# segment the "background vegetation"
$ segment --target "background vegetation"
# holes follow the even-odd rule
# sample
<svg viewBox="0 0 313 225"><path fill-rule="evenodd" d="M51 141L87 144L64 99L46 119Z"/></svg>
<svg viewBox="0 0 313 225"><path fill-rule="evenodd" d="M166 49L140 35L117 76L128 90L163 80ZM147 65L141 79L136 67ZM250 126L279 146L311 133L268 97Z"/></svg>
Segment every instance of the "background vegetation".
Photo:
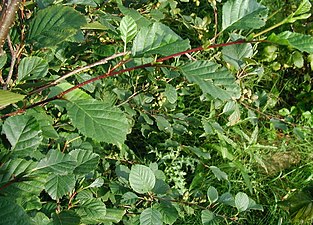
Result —
<svg viewBox="0 0 313 225"><path fill-rule="evenodd" d="M1 4L0 57L0 131L0 224L72 225L79 224L133 224L148 225L171 224L313 224L313 159L312 150L313 106L312 74L313 68L313 27L311 2L307 0L300 1L212 0L150 0L133 1L111 0L38 0L34 1L2 0Z"/></svg>

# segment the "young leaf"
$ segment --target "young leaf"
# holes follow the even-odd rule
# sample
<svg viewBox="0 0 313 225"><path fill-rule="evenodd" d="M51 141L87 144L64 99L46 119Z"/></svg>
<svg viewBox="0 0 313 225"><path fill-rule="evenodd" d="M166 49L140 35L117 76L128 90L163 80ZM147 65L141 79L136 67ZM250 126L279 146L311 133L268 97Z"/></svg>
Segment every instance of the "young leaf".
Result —
<svg viewBox="0 0 313 225"><path fill-rule="evenodd" d="M313 52L313 37L309 35L287 31L286 31L277 35L273 33L273 34L269 36L268 40L275 43L283 45L286 45L299 50L303 52L303 51L312 54Z"/></svg>
<svg viewBox="0 0 313 225"><path fill-rule="evenodd" d="M23 99L24 99L25 95L23 95L19 94L4 90L0 90L0 109L1 109L10 104L15 103Z"/></svg>
<svg viewBox="0 0 313 225"><path fill-rule="evenodd" d="M82 203L77 210L78 216L79 214L81 218L81 222L87 224L96 224L101 223L104 218L105 218L106 212L106 208L105 204L101 201L101 199L92 198Z"/></svg>
<svg viewBox="0 0 313 225"><path fill-rule="evenodd" d="M240 192L236 194L235 199L235 205L239 212L242 212L248 209L249 203L249 197L244 193Z"/></svg>
<svg viewBox="0 0 313 225"><path fill-rule="evenodd" d="M52 216L53 221L53 225L77 225L81 224L80 222L80 218L74 211L66 210L64 211L59 212L61 213L53 213Z"/></svg>
<svg viewBox="0 0 313 225"><path fill-rule="evenodd" d="M218 69L219 65L209 61L196 61L187 64L181 67L181 72L185 75L189 82L196 83L201 89L204 94L208 94L215 98L222 100L229 100L234 98L237 99L240 97L240 88L236 82L232 74L228 70L224 69Z"/></svg>
<svg viewBox="0 0 313 225"><path fill-rule="evenodd" d="M104 103L100 101L91 99L92 100L78 100L67 104L68 115L72 121L74 126L82 133L88 137L92 138L98 141L103 141L109 143L116 144L120 144L124 142L126 138L126 135L129 131L129 125L125 115L121 110L110 105Z"/></svg>
<svg viewBox="0 0 313 225"><path fill-rule="evenodd" d="M75 159L71 156L63 153L58 150L50 150L46 157L44 158L39 162L34 170L39 170L49 172L51 172L55 174L66 174L72 172L74 168L76 163Z"/></svg>
<svg viewBox="0 0 313 225"><path fill-rule="evenodd" d="M182 38L175 33L168 27L161 23L157 22L148 27L143 27L138 33L135 38L133 42L133 46L132 51L133 56L138 57L144 55L158 54L163 55L170 55L190 48L189 40L182 40Z"/></svg>
<svg viewBox="0 0 313 225"><path fill-rule="evenodd" d="M0 219L1 217L0 224L3 225L15 224L20 225L30 225L32 224L30 220L30 218L23 209L22 207L17 204L12 200L6 197L0 197Z"/></svg>
<svg viewBox="0 0 313 225"><path fill-rule="evenodd" d="M153 172L149 167L142 165L133 165L129 176L129 180L131 188L138 193L142 194L151 191L155 185L156 180L155 176Z"/></svg>
<svg viewBox="0 0 313 225"><path fill-rule="evenodd" d="M10 143L12 147L11 147L15 157L23 157L30 156L38 147L42 140L42 133L39 127L38 123L33 117L24 115L19 115L8 118L5 122L3 126L2 133L5 134Z"/></svg>
<svg viewBox="0 0 313 225"><path fill-rule="evenodd" d="M58 44L62 42L75 35L79 29L83 25L87 23L83 15L71 7L59 5L54 5L39 11L30 24L28 39L36 42L40 46L44 47L53 46Z"/></svg>
<svg viewBox="0 0 313 225"><path fill-rule="evenodd" d="M43 59L37 56L30 56L32 57L27 57L23 58L19 64L18 69L18 81L27 80L34 80L42 78L46 76L47 75L49 66L47 62Z"/></svg>
<svg viewBox="0 0 313 225"><path fill-rule="evenodd" d="M218 197L218 192L215 187L211 186L210 186L207 191L207 194L210 204L215 203L218 199L219 195Z"/></svg>
<svg viewBox="0 0 313 225"><path fill-rule="evenodd" d="M267 18L267 13L268 11L266 7L260 4L255 0L229 0L223 5L222 22L222 30L229 30L240 29L242 30L257 29L265 25L265 22Z"/></svg>
<svg viewBox="0 0 313 225"><path fill-rule="evenodd" d="M65 175L51 174L48 178L45 187L46 192L49 194L52 199L56 200L61 198L66 194L74 189L75 185L75 179L74 175Z"/></svg>
<svg viewBox="0 0 313 225"><path fill-rule="evenodd" d="M140 215L140 225L161 225L163 224L162 220L162 216L160 212L158 210L151 208L146 208Z"/></svg>
<svg viewBox="0 0 313 225"><path fill-rule="evenodd" d="M137 26L134 19L133 18L129 16L126 16L122 18L119 29L120 29L121 33L121 37L125 44L126 44L132 40L136 35L137 31Z"/></svg>
<svg viewBox="0 0 313 225"><path fill-rule="evenodd" d="M96 168L99 161L99 155L90 151L84 150L78 149L80 150L74 150L69 153L77 162L76 161L76 166L73 172L75 174L79 174L83 175L88 173Z"/></svg>
<svg viewBox="0 0 313 225"><path fill-rule="evenodd" d="M173 85L167 84L165 90L165 95L169 103L170 102L172 104L174 104L177 100L177 92L175 88L176 87L171 86Z"/></svg>

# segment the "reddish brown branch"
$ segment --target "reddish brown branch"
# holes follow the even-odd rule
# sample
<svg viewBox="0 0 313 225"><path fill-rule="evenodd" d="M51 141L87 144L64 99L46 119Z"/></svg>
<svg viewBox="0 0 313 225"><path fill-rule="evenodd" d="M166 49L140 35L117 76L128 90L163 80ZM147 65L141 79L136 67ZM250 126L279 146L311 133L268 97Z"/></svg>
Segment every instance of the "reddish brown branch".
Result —
<svg viewBox="0 0 313 225"><path fill-rule="evenodd" d="M158 66L160 65L158 63L171 59L175 57L180 56L185 54L213 48L223 47L238 44L250 43L261 42L259 41L255 41L237 40L237 41L219 44L212 45L205 48L201 46L196 48L191 49L177 53L157 59L155 62L148 63L141 65L124 69L115 72L115 68L107 73L80 83L60 93L59 95L40 101L11 113L0 116L0 119L19 114L24 112L28 109L33 108L37 106L42 106L54 100L58 99L62 99L64 95L68 94L68 93L88 84L94 82L98 80L103 79L127 72L133 71L139 69Z"/></svg>

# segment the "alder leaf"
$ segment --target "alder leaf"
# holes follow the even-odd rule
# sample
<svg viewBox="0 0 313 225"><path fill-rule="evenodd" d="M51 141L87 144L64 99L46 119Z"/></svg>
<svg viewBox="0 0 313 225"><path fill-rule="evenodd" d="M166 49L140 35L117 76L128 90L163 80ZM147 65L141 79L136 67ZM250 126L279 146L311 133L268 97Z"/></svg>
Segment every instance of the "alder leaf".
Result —
<svg viewBox="0 0 313 225"><path fill-rule="evenodd" d="M162 23L156 22L150 26L141 28L141 29L136 36L133 42L132 54L136 57L144 55L158 54L163 55L169 55L186 50L186 49L190 48L189 40L184 40L168 27Z"/></svg>
<svg viewBox="0 0 313 225"><path fill-rule="evenodd" d="M123 143L125 141L127 133L129 132L129 126L128 121L124 113L119 109L115 107L100 101L93 99L89 99L85 100L81 100L73 101L67 104L68 115L72 122L75 127L83 134L100 142L101 141L118 145Z"/></svg>
<svg viewBox="0 0 313 225"><path fill-rule="evenodd" d="M268 9L264 6L260 4L255 0L229 0L223 5L222 22L222 30L229 30L240 29L242 30L257 29L265 25L265 22L267 18Z"/></svg>
<svg viewBox="0 0 313 225"><path fill-rule="evenodd" d="M46 60L36 56L29 56L31 57L27 57L23 58L19 64L18 69L18 81L27 80L34 80L42 78L47 75L49 66Z"/></svg>
<svg viewBox="0 0 313 225"><path fill-rule="evenodd" d="M208 94L215 98L222 100L227 100L236 99L240 98L240 89L239 85L235 81L234 77L228 70L224 69L218 69L219 65L209 61L195 61L185 65L180 68L182 73L185 75L189 82L198 84L204 94Z"/></svg>
<svg viewBox="0 0 313 225"><path fill-rule="evenodd" d="M129 16L126 16L122 18L119 29L120 29L121 33L121 37L125 44L126 44L132 40L136 35L137 31L137 26L134 19L133 18Z"/></svg>
<svg viewBox="0 0 313 225"><path fill-rule="evenodd" d="M45 189L48 194L49 194L52 199L56 200L61 198L66 194L74 189L75 185L75 179L74 175L65 175L51 174L47 179L47 184L46 182Z"/></svg>
<svg viewBox="0 0 313 225"><path fill-rule="evenodd" d="M142 165L136 165L132 166L129 177L129 180L131 188L138 193L142 193L140 194L146 193L150 191L154 188L156 180L155 176L153 172L149 167Z"/></svg>
<svg viewBox="0 0 313 225"><path fill-rule="evenodd" d="M18 94L10 91L4 90L0 90L0 109L3 108L8 105L11 104L15 103L23 99L24 99L25 95Z"/></svg>

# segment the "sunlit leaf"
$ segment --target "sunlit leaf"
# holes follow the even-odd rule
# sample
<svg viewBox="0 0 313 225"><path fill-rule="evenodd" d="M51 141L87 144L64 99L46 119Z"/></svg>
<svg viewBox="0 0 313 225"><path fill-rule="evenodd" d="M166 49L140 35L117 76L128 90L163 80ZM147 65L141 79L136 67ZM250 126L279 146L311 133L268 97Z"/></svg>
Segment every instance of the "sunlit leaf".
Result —
<svg viewBox="0 0 313 225"><path fill-rule="evenodd" d="M133 42L132 54L135 56L149 55L153 54L168 55L183 51L190 48L189 40L184 40L170 29L170 28L163 24L158 22L156 22L150 26L141 28L141 29L136 36Z"/></svg>
<svg viewBox="0 0 313 225"><path fill-rule="evenodd" d="M134 19L133 18L129 16L126 16L122 18L119 29L120 29L121 33L121 37L125 44L129 42L136 36L137 30L137 26Z"/></svg>
<svg viewBox="0 0 313 225"><path fill-rule="evenodd" d="M91 100L78 100L72 102L67 105L68 115L72 121L73 125L82 133L88 137L90 137L98 141L103 141L109 143L116 144L120 144L124 142L126 138L126 135L129 131L129 125L125 115L121 110L103 102L96 100L89 99Z"/></svg>
<svg viewBox="0 0 313 225"><path fill-rule="evenodd" d="M130 185L133 190L141 194L146 193L152 190L155 184L156 180L155 176L153 172L149 167L142 165L133 165L130 172L129 179Z"/></svg>
<svg viewBox="0 0 313 225"><path fill-rule="evenodd" d="M181 67L181 72L185 75L189 82L198 84L201 89L203 93L208 94L215 98L222 100L229 100L234 98L236 99L240 97L240 88L235 81L234 77L228 70L224 69L218 69L219 65L209 61L196 61L187 64Z"/></svg>
<svg viewBox="0 0 313 225"><path fill-rule="evenodd" d="M211 186L210 186L207 191L207 196L209 200L210 204L211 204L217 201L219 196L218 193L218 192L215 187Z"/></svg>
<svg viewBox="0 0 313 225"><path fill-rule="evenodd" d="M99 161L99 155L91 151L78 149L79 150L74 150L69 153L76 161L76 166L73 172L75 173L73 174L86 174L96 168Z"/></svg>
<svg viewBox="0 0 313 225"><path fill-rule="evenodd" d="M82 223L90 224L101 223L104 218L105 218L106 212L106 208L105 204L101 201L101 199L92 198L82 203L77 210L78 215L80 215Z"/></svg>
<svg viewBox="0 0 313 225"><path fill-rule="evenodd" d="M228 29L229 30L240 29L244 30L251 29L257 29L265 25L265 22L267 18L267 12L268 12L267 8L260 4L255 0L229 0L223 5L222 22L222 29L224 30Z"/></svg>
<svg viewBox="0 0 313 225"><path fill-rule="evenodd" d="M249 205L249 197L247 196L248 195L242 192L240 192L236 194L235 199L235 205L239 212L242 212L247 210Z"/></svg>
<svg viewBox="0 0 313 225"><path fill-rule="evenodd" d="M19 116L14 116L7 119L4 123L2 133L4 133L9 141L12 147L11 148L14 153L14 157L23 157L30 156L37 148L41 142L42 138L42 133L39 126L38 122L33 117L24 115L17 115Z"/></svg>
<svg viewBox="0 0 313 225"><path fill-rule="evenodd" d="M23 99L24 99L25 95L18 94L13 92L4 90L0 90L0 109L10 104L15 103Z"/></svg>
<svg viewBox="0 0 313 225"><path fill-rule="evenodd" d="M177 100L177 92L175 88L176 87L171 86L173 85L167 84L165 89L165 93L164 93L168 101L172 104L174 104Z"/></svg>
<svg viewBox="0 0 313 225"><path fill-rule="evenodd" d="M158 210L151 208L146 208L140 215L140 225L161 225L163 224L162 220L162 216L160 212Z"/></svg>

